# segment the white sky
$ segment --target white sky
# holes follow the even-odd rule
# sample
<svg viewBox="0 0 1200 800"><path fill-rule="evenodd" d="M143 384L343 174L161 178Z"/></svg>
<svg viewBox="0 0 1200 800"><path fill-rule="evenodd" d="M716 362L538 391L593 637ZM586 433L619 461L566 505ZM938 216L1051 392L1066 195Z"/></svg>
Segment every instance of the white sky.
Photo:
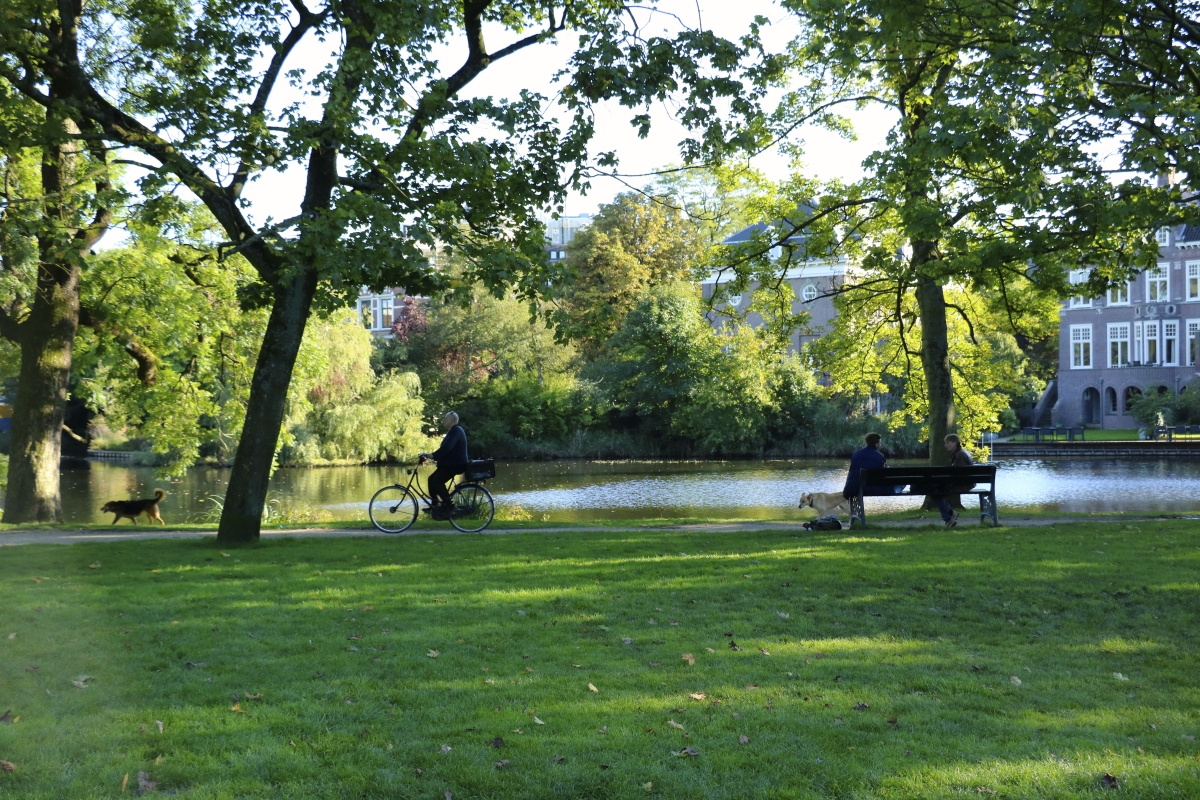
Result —
<svg viewBox="0 0 1200 800"><path fill-rule="evenodd" d="M682 127L674 123L669 108L659 106L652 109L653 127L649 138L640 140L628 120L636 112L613 103L596 110L596 132L590 152L614 150L619 154L621 173L645 173L679 160L678 143L686 135ZM848 141L820 129L806 129L802 134L806 142L805 170L813 178L854 180L861 176L862 159L880 145L892 119L882 108L850 114L858 133L858 141ZM770 51L780 51L796 30L789 16L768 0L660 0L659 10L675 14L686 24L695 25L699 17L704 27L734 40L746 32L755 15L765 16L773 22L764 33ZM550 79L570 56L576 37L568 33L552 44L535 45L495 63L467 87L467 96L513 96L524 88L551 96L556 93ZM282 220L296 215L304 192L304 169L265 173L246 188L245 197L249 202L248 214L257 226L267 219ZM597 207L625 188L618 180L594 179L592 189L585 197L574 193L565 204L566 214L595 213ZM328 52L324 46L312 40L294 54L285 68L321 63ZM773 150L756 157L754 164L775 180L786 177L788 162ZM439 55L447 64L444 74L453 73L465 54L465 45L458 41ZM676 30L679 23L666 14L658 14L646 30L652 35ZM280 83L273 109L304 99L302 95ZM486 43L490 51L498 50L516 37L496 30ZM649 182L649 178L633 178L628 180L639 186ZM555 115L564 120L567 114L559 110Z"/></svg>

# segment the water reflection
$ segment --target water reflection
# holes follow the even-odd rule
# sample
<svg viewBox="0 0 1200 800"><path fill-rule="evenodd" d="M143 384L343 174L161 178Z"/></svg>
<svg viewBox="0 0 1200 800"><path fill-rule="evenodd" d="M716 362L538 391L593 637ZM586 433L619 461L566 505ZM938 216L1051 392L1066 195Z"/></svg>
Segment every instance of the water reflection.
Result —
<svg viewBox="0 0 1200 800"><path fill-rule="evenodd" d="M839 491L845 478L845 461L811 460L751 462L522 462L498 464L498 478L489 484L500 505L519 505L539 520L577 521L655 516L805 519L813 512L796 510L799 495L806 491ZM1001 513L1020 510L1063 511L1191 512L1200 510L1200 461L1000 461L997 488ZM68 522L112 522L98 510L108 500L151 496L155 486L170 492L159 508L168 523L216 521L230 471L197 467L178 482L156 481L152 469L91 462L62 472L64 511ZM378 486L405 479L402 467L341 467L320 469L283 469L272 477L269 499L271 509L285 509L294 516L306 512L336 519L365 519L367 501ZM907 498L871 498L871 508L881 511L915 507L920 501Z"/></svg>

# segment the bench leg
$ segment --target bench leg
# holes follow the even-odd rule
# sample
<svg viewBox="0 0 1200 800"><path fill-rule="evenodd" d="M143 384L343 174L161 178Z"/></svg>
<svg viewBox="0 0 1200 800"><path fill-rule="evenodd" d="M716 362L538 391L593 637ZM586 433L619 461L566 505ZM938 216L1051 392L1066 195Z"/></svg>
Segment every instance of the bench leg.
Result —
<svg viewBox="0 0 1200 800"><path fill-rule="evenodd" d="M998 514L994 492L979 495L980 507L980 514L981 524L986 517L991 519L993 526L998 526Z"/></svg>
<svg viewBox="0 0 1200 800"><path fill-rule="evenodd" d="M853 528L856 520L862 528L866 529L864 501L861 495L855 495L850 498L850 528Z"/></svg>

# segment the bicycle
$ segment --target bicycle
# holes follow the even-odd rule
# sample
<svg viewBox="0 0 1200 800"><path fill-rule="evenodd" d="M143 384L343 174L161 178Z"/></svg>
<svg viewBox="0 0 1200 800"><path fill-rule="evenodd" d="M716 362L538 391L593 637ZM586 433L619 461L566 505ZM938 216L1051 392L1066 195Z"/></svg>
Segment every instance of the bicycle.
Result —
<svg viewBox="0 0 1200 800"><path fill-rule="evenodd" d="M482 483L495 477L494 461L490 459L469 462L460 484L458 475L451 482L451 511L448 520L460 532L475 533L486 529L494 517L494 500ZM369 516L374 526L382 532L396 534L404 532L415 522L420 512L419 501L426 501L425 512L432 512L434 502L417 480L418 469L409 467L404 472L409 476L407 484L398 483L383 487L374 494L369 504ZM427 459L421 455L417 466L423 465Z"/></svg>

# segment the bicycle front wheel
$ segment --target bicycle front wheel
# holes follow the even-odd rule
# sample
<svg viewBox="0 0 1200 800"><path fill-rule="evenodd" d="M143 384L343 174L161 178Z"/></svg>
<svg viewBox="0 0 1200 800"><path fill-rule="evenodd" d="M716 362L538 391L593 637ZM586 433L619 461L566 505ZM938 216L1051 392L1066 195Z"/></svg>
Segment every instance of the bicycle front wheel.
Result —
<svg viewBox="0 0 1200 800"><path fill-rule="evenodd" d="M408 529L416 520L419 509L416 497L403 487L398 485L384 487L376 492L369 503L369 516L374 526L379 530L386 533L400 533Z"/></svg>
<svg viewBox="0 0 1200 800"><path fill-rule="evenodd" d="M457 488L451 495L452 510L450 522L460 532L480 532L489 525L494 515L494 502L492 496L483 486L476 484L465 484Z"/></svg>

